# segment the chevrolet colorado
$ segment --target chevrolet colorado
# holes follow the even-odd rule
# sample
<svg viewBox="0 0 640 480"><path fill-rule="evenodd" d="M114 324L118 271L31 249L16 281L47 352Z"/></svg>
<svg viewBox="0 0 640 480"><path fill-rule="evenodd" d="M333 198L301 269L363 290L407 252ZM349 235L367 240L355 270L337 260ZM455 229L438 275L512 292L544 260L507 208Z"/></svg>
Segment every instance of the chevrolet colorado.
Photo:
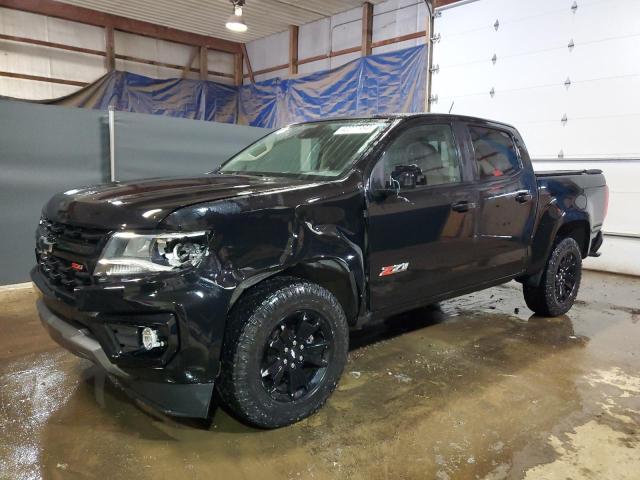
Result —
<svg viewBox="0 0 640 480"><path fill-rule="evenodd" d="M273 428L293 423L317 411L336 387L348 357L349 329L427 304L514 280L522 283L526 303L535 313L552 317L569 311L579 290L582 258L598 254L609 193L601 171L560 171L535 174L523 140L515 128L501 123L456 115L418 114L414 115L318 121L287 126L253 143L213 172L192 178L146 180L73 189L56 195L45 205L37 232L36 265L30 275L42 294L36 304L42 321L52 337L68 350L97 364L132 395L166 413L206 418L214 395L242 420L259 427Z"/></svg>

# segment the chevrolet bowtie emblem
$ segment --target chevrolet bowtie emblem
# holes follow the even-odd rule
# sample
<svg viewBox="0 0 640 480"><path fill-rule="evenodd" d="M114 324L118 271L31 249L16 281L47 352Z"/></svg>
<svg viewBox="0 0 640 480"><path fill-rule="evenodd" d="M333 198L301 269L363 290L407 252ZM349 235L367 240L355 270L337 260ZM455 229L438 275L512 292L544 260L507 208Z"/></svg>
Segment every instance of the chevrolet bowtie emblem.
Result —
<svg viewBox="0 0 640 480"><path fill-rule="evenodd" d="M54 242L50 240L46 237L45 236L41 236L38 243L39 245L39 249L41 253L51 254L53 252Z"/></svg>

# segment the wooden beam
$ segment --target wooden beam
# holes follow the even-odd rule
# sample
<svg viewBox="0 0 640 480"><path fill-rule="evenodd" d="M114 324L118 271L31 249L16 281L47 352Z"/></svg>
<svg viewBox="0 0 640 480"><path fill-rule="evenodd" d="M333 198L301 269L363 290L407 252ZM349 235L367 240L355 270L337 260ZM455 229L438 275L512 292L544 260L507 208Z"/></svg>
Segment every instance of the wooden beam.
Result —
<svg viewBox="0 0 640 480"><path fill-rule="evenodd" d="M431 10L429 8L426 17L425 40L427 47L427 83L425 103L425 112L431 112L431 102L430 100L432 92L432 78L433 74L431 69L433 61L433 42L431 39L434 26L434 17L430 14Z"/></svg>
<svg viewBox="0 0 640 480"><path fill-rule="evenodd" d="M298 44L299 36L299 27L296 25L289 25L289 75L298 75L298 56L299 48Z"/></svg>
<svg viewBox="0 0 640 480"><path fill-rule="evenodd" d="M238 86L242 85L243 81L243 66L244 62L242 53L237 53L234 58L235 62L234 63L234 83Z"/></svg>
<svg viewBox="0 0 640 480"><path fill-rule="evenodd" d="M416 32L396 37L375 42L372 43L373 48L401 42L418 38L423 38L425 35L425 31Z"/></svg>
<svg viewBox="0 0 640 480"><path fill-rule="evenodd" d="M451 4L461 0L434 0L433 3L433 7L436 8L442 7Z"/></svg>
<svg viewBox="0 0 640 480"><path fill-rule="evenodd" d="M246 47L246 44L242 43L242 51L246 67L248 72L248 76L252 84L255 83L255 78L254 74L248 54Z"/></svg>
<svg viewBox="0 0 640 480"><path fill-rule="evenodd" d="M199 53L200 53L199 58L200 80L207 80L208 76L208 51L206 46L201 46Z"/></svg>
<svg viewBox="0 0 640 480"><path fill-rule="evenodd" d="M54 0L0 0L0 7L29 12L91 25L105 27L110 26L117 30L178 43L190 45L205 46L213 50L231 53L236 53L241 51L240 43L185 31L94 10L69 4L58 2Z"/></svg>
<svg viewBox="0 0 640 480"><path fill-rule="evenodd" d="M115 49L114 30L112 26L106 26L105 29L105 40L106 50L105 65L108 72L115 71Z"/></svg>
<svg viewBox="0 0 640 480"><path fill-rule="evenodd" d="M271 67L255 71L254 72L255 76L263 74L269 73L280 70L284 70L288 68L288 64L281 64L283 65L278 65Z"/></svg>
<svg viewBox="0 0 640 480"><path fill-rule="evenodd" d="M126 61L139 63L166 68L173 69L180 71L184 71L184 66L180 65L139 58L137 57L118 54L114 55L118 59ZM208 70L207 74L211 75L230 78L234 78L233 74L227 73ZM190 71L200 74L200 69L190 68Z"/></svg>
<svg viewBox="0 0 640 480"><path fill-rule="evenodd" d="M192 71L192 66L195 59L199 54L200 49L198 48L200 47L194 47L190 55L186 65L184 66L182 76L184 78L186 78L189 72Z"/></svg>
<svg viewBox="0 0 640 480"><path fill-rule="evenodd" d="M95 50L52 42L33 39L26 37L13 36L13 35L0 34L0 40L10 41L12 42L23 43L52 48L100 56L105 56L105 52L99 50Z"/></svg>
<svg viewBox="0 0 640 480"><path fill-rule="evenodd" d="M336 51L329 52L328 54L323 54L299 60L298 64L300 65L317 61L335 57L352 53L359 52L361 51L361 47L353 47Z"/></svg>
<svg viewBox="0 0 640 480"><path fill-rule="evenodd" d="M86 82L63 79L33 75L10 72L0 71L0 77L16 78L18 79L38 81L50 83L54 83L67 85L80 86L86 86L90 83Z"/></svg>
<svg viewBox="0 0 640 480"><path fill-rule="evenodd" d="M367 56L372 54L372 47L373 25L373 5L368 2L363 3L362 20L362 38L361 47L362 45L361 54L363 56Z"/></svg>

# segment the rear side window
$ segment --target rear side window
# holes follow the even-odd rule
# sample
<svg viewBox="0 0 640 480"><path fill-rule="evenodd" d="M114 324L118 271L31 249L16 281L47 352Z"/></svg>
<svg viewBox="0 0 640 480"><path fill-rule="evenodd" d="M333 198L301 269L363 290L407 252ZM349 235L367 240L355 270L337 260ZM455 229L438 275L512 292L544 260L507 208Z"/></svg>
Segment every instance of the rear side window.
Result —
<svg viewBox="0 0 640 480"><path fill-rule="evenodd" d="M518 171L521 167L516 148L512 138L507 132L491 128L473 126L469 126L469 129L473 145L480 178L485 179L499 177L512 174Z"/></svg>

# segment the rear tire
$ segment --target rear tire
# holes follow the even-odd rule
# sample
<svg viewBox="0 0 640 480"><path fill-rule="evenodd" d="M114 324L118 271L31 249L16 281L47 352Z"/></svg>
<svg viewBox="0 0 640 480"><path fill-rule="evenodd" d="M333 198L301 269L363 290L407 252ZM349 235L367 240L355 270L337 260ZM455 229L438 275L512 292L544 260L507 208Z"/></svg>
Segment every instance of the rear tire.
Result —
<svg viewBox="0 0 640 480"><path fill-rule="evenodd" d="M522 285L526 305L538 315L550 317L562 315L569 311L575 300L580 286L582 257L580 248L575 239L569 237L563 239L556 243L546 263L539 286Z"/></svg>
<svg viewBox="0 0 640 480"><path fill-rule="evenodd" d="M336 387L347 360L349 331L344 311L333 294L321 286L293 277L276 277L259 284L241 298L231 312L222 355L222 368L217 390L222 401L241 421L263 428L276 428L294 423L316 412L325 402Z"/></svg>

